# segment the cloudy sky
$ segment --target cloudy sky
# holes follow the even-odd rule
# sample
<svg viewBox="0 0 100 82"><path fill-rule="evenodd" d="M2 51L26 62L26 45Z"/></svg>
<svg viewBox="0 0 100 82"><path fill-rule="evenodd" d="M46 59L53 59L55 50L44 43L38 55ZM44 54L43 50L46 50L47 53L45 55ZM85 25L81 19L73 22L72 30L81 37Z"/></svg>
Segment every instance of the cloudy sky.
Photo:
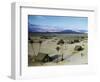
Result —
<svg viewBox="0 0 100 82"><path fill-rule="evenodd" d="M57 29L61 30L65 30L69 29L74 30L87 30L88 28L88 18L86 17L76 17L72 16L74 17L70 16L41 16L29 15L28 18L28 22L31 24L36 25L40 25L45 27L40 27L44 29L45 28L49 30L49 29L53 29L56 30L54 29L58 30Z"/></svg>

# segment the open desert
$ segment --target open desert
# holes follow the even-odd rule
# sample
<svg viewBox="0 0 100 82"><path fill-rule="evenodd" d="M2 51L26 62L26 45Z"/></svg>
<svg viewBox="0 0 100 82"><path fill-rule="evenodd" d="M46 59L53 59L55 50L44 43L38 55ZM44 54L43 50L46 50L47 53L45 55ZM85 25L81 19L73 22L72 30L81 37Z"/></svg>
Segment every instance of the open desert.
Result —
<svg viewBox="0 0 100 82"><path fill-rule="evenodd" d="M60 65L73 65L88 64L88 39L87 34L68 34L60 33L62 34L54 33L31 33L29 37L28 44L28 65L31 66L43 66Z"/></svg>

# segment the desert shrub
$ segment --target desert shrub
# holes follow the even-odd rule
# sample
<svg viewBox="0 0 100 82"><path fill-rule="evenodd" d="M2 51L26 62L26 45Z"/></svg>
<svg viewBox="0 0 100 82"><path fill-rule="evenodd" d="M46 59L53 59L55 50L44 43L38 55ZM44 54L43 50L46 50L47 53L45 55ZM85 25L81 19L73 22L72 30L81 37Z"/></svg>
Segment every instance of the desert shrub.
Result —
<svg viewBox="0 0 100 82"><path fill-rule="evenodd" d="M59 45L63 47L64 44L65 43L63 39L60 39L57 43L57 45ZM63 53L62 54L61 61L63 61L64 60L63 55ZM63 48L62 49L63 52Z"/></svg>
<svg viewBox="0 0 100 82"><path fill-rule="evenodd" d="M72 40L67 42L69 44L74 44L74 41Z"/></svg>
<svg viewBox="0 0 100 82"><path fill-rule="evenodd" d="M59 51L60 49L60 47L56 47L56 50Z"/></svg>
<svg viewBox="0 0 100 82"><path fill-rule="evenodd" d="M50 39L46 36L42 36L39 38L44 39Z"/></svg>
<svg viewBox="0 0 100 82"><path fill-rule="evenodd" d="M81 41L77 39L73 41L75 42L76 43L80 42Z"/></svg>
<svg viewBox="0 0 100 82"><path fill-rule="evenodd" d="M60 39L57 43L57 45L63 45L64 44L64 40L62 39Z"/></svg>
<svg viewBox="0 0 100 82"><path fill-rule="evenodd" d="M32 44L34 43L34 40L29 40L29 43Z"/></svg>
<svg viewBox="0 0 100 82"><path fill-rule="evenodd" d="M81 39L84 39L86 37L82 36Z"/></svg>
<svg viewBox="0 0 100 82"><path fill-rule="evenodd" d="M76 51L82 51L84 48L82 46L78 45L76 45L74 49Z"/></svg>

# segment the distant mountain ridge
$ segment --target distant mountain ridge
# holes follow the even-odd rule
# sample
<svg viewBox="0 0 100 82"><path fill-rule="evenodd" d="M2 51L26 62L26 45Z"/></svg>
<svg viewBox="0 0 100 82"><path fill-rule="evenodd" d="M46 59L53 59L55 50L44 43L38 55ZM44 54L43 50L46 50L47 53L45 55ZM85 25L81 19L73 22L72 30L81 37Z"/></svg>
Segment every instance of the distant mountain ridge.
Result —
<svg viewBox="0 0 100 82"><path fill-rule="evenodd" d="M54 27L47 26L39 25L35 25L28 23L28 31L31 32L41 32L42 33L43 32L50 33L48 32L52 33L50 32L59 33L65 33L72 34L70 33L74 34L74 33L78 34L83 33L87 33L87 31L85 30L75 30L77 31L68 29L64 30L61 30L57 29L57 26L56 28Z"/></svg>
<svg viewBox="0 0 100 82"><path fill-rule="evenodd" d="M80 33L82 32L78 32L71 30L65 30L61 32L66 33Z"/></svg>
<svg viewBox="0 0 100 82"><path fill-rule="evenodd" d="M88 33L87 32L89 31L85 30L78 30L78 32Z"/></svg>

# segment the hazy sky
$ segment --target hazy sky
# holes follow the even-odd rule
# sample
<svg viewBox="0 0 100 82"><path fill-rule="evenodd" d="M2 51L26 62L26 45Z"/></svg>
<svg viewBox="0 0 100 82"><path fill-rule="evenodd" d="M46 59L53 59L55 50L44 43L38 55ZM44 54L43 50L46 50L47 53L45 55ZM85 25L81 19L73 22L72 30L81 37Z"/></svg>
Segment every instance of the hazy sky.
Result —
<svg viewBox="0 0 100 82"><path fill-rule="evenodd" d="M74 17L70 16L41 16L29 15L28 18L28 22L31 24L40 25L49 26L53 26L51 27L58 29L56 28L60 29L64 29L65 31L65 29L80 30L87 30L88 28L88 18L86 17L78 17L72 16Z"/></svg>

